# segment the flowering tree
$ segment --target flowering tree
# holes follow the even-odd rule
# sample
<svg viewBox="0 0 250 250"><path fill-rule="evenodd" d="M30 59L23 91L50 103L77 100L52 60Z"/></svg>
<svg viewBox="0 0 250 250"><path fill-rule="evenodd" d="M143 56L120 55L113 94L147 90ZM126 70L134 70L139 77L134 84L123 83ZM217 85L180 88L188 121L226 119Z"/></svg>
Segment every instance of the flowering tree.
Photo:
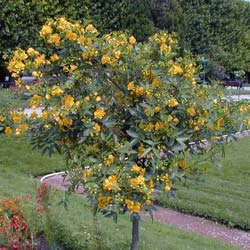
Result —
<svg viewBox="0 0 250 250"><path fill-rule="evenodd" d="M178 55L178 45L176 39L166 32L153 35L146 44L138 44L135 38L119 32L108 34L101 37L91 23L85 26L78 23L73 23L62 18L46 23L39 32L44 41L44 47L41 51L33 48L15 51L8 67L14 77L18 77L21 72L27 69L31 70L33 76L40 80L36 86L26 86L33 94L31 105L35 112L27 118L23 112L11 111L11 118L16 127L6 126L5 134L26 132L31 136L33 145L51 154L56 150L64 153L74 185L82 184L95 212L99 211L116 217L118 213L131 212L133 226L131 249L138 249L138 234L139 212L144 209L149 210L152 205L152 196L155 190L169 192L173 189L175 182L203 171L186 164L185 157L186 153L204 154L207 150L212 154L221 140L218 136L234 130L237 125L232 106L223 99L221 94L201 85L196 85L195 79L196 67L189 54L182 57ZM201 139L207 139L211 145L210 148L202 146ZM41 105L43 109L41 116L34 109ZM21 80L16 80L21 85Z"/></svg>

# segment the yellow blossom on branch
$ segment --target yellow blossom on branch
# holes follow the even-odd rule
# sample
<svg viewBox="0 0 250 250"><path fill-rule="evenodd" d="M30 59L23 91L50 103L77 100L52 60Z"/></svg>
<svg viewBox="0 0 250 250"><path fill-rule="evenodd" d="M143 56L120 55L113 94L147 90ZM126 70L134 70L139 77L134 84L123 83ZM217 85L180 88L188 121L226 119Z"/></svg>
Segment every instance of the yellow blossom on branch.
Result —
<svg viewBox="0 0 250 250"><path fill-rule="evenodd" d="M174 107L178 106L179 103L178 102L174 97L171 97L168 102L168 106L173 108Z"/></svg>
<svg viewBox="0 0 250 250"><path fill-rule="evenodd" d="M110 196L99 196L98 199L98 208L100 208L100 209L104 208L111 203L112 199L112 197Z"/></svg>
<svg viewBox="0 0 250 250"><path fill-rule="evenodd" d="M125 204L126 204L128 209L132 212L137 213L139 213L141 209L141 204L139 202L135 202L129 199L127 199L125 200Z"/></svg>
<svg viewBox="0 0 250 250"><path fill-rule="evenodd" d="M190 116L194 116L196 113L195 109L193 107L189 107L188 109L187 107L187 112Z"/></svg>
<svg viewBox="0 0 250 250"><path fill-rule="evenodd" d="M114 175L110 176L106 179L103 182L103 189L106 190L114 190L118 189L118 182L117 184L118 179L117 175Z"/></svg>
<svg viewBox="0 0 250 250"><path fill-rule="evenodd" d="M40 36L43 38L48 35L52 33L53 31L52 27L50 25L47 24L43 25L43 26L40 32Z"/></svg>
<svg viewBox="0 0 250 250"><path fill-rule="evenodd" d="M107 55L103 55L101 59L101 63L104 64L111 64L111 60L109 56Z"/></svg>
<svg viewBox="0 0 250 250"><path fill-rule="evenodd" d="M75 98L71 95L67 95L64 99L63 97L62 104L63 105L65 105L67 107L71 107L75 104L74 99Z"/></svg>
<svg viewBox="0 0 250 250"><path fill-rule="evenodd" d="M6 127L5 130L5 134L8 135L12 134L13 132L12 128L8 127Z"/></svg>
<svg viewBox="0 0 250 250"><path fill-rule="evenodd" d="M101 119L105 116L106 112L101 108L97 109L94 113L94 118L97 119Z"/></svg>

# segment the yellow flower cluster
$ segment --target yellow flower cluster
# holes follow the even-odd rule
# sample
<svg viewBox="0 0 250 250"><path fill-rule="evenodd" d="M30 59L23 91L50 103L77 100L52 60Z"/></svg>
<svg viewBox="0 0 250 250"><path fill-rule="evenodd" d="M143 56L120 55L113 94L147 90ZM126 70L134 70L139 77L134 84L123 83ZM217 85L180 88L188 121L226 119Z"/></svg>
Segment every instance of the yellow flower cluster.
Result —
<svg viewBox="0 0 250 250"><path fill-rule="evenodd" d="M104 165L108 167L110 166L114 163L115 157L111 154L110 154L105 158L104 163Z"/></svg>
<svg viewBox="0 0 250 250"><path fill-rule="evenodd" d="M14 123L20 123L18 124L22 123L22 122L25 118L25 114L23 112L11 111L11 117Z"/></svg>
<svg viewBox="0 0 250 250"><path fill-rule="evenodd" d="M152 96L150 92L146 89L141 86L136 86L134 82L132 81L128 83L127 88L131 93L137 95L135 96L140 96L144 95L148 98L150 98L148 99L152 98Z"/></svg>
<svg viewBox="0 0 250 250"><path fill-rule="evenodd" d="M110 196L99 196L98 199L98 208L102 209L109 205L111 203L112 199L112 197Z"/></svg>
<svg viewBox="0 0 250 250"><path fill-rule="evenodd" d="M160 51L166 54L169 54L172 50L173 45L176 44L176 41L172 36L165 32L163 32L159 34L156 34L149 39L153 41L158 44L159 44L160 48Z"/></svg>
<svg viewBox="0 0 250 250"><path fill-rule="evenodd" d="M70 127L73 123L73 121L71 119L67 117L63 117L57 116L55 119L55 120L62 129L63 130L65 129L62 127Z"/></svg>
<svg viewBox="0 0 250 250"><path fill-rule="evenodd" d="M181 65L177 64L171 64L170 69L169 67L168 73L171 75L182 75L183 73L183 67L182 69Z"/></svg>
<svg viewBox="0 0 250 250"><path fill-rule="evenodd" d="M95 110L97 111L94 112L94 118L97 119L102 119L105 115L106 113L103 108L99 108Z"/></svg>
<svg viewBox="0 0 250 250"><path fill-rule="evenodd" d="M191 116L195 116L196 112L194 108L192 107L188 107L190 108L186 108L188 109L186 110L189 115Z"/></svg>
<svg viewBox="0 0 250 250"><path fill-rule="evenodd" d="M168 106L172 108L173 108L179 105L178 101L173 97L171 97L168 101Z"/></svg>
<svg viewBox="0 0 250 250"><path fill-rule="evenodd" d="M114 175L110 176L106 179L103 182L103 189L106 190L110 191L111 190L117 190L118 188L118 177L117 175Z"/></svg>
<svg viewBox="0 0 250 250"><path fill-rule="evenodd" d="M214 130L218 130L219 129L223 126L224 122L225 122L223 117L222 117L218 119L217 119L214 126Z"/></svg>
<svg viewBox="0 0 250 250"><path fill-rule="evenodd" d="M53 85L51 89L51 95L54 96L59 96L63 94L65 92L57 85Z"/></svg>
<svg viewBox="0 0 250 250"><path fill-rule="evenodd" d="M139 188L140 189L144 188L146 186L145 181L145 179L143 175L141 173L139 176L135 178L131 178L130 181L130 187L135 189Z"/></svg>
<svg viewBox="0 0 250 250"><path fill-rule="evenodd" d="M160 131L158 130L169 128L169 122L167 121L161 122L163 121L157 121L155 124L151 122L147 123L141 123L139 124L139 128L143 129L145 131Z"/></svg>
<svg viewBox="0 0 250 250"><path fill-rule="evenodd" d="M16 78L17 76L18 78L19 73L23 72L25 69L25 61L28 57L28 54L24 51L20 49L15 51L13 56L11 60L10 60L7 68L9 72L12 72L12 77Z"/></svg>
<svg viewBox="0 0 250 250"><path fill-rule="evenodd" d="M100 131L101 129L101 127L99 123L95 123L93 127L94 130L97 135Z"/></svg>
<svg viewBox="0 0 250 250"><path fill-rule="evenodd" d="M71 107L75 105L74 98L72 95L69 95L65 96L62 100L62 105L63 105L67 108Z"/></svg>
<svg viewBox="0 0 250 250"><path fill-rule="evenodd" d="M141 209L141 204L139 202L135 202L129 199L125 199L125 204L126 204L128 209L132 212L135 213L139 213Z"/></svg>

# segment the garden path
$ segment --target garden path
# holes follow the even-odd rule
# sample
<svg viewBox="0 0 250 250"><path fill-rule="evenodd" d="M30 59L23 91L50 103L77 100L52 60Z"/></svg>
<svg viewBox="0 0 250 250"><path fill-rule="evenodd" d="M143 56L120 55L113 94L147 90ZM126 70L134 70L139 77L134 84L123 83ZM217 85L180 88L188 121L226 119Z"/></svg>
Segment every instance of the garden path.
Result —
<svg viewBox="0 0 250 250"><path fill-rule="evenodd" d="M175 211L161 207L157 207L157 211L153 211L153 216L154 220L164 223L174 225L184 230L208 237L219 239L225 242L238 246L240 246L242 250L250 250L250 232L246 232L241 230L227 227L216 222L211 221L204 218L199 217L185 214ZM44 182L59 189L66 190L70 187L70 181L68 177L62 174L56 174L43 179ZM82 190L78 190L78 192L82 193ZM144 214L144 216L149 216L148 214Z"/></svg>

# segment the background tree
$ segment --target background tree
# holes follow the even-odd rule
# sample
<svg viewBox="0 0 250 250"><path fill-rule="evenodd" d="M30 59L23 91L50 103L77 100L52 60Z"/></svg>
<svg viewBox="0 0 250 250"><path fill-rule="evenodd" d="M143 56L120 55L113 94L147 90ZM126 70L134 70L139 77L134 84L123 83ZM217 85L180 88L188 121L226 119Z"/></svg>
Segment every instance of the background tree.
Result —
<svg viewBox="0 0 250 250"><path fill-rule="evenodd" d="M244 44L245 38L243 38L250 35L249 9L250 3L248 2L237 0L231 0L227 1L223 0L218 0L206 1L202 0L196 1L191 0L189 1L181 1L185 16L185 20L186 26L185 31L185 35L188 46L194 53L205 54L208 59L215 62L231 72L237 69L242 71L248 67L248 64L243 58L239 64L239 55L243 53L246 49ZM223 77L222 74L219 78Z"/></svg>

